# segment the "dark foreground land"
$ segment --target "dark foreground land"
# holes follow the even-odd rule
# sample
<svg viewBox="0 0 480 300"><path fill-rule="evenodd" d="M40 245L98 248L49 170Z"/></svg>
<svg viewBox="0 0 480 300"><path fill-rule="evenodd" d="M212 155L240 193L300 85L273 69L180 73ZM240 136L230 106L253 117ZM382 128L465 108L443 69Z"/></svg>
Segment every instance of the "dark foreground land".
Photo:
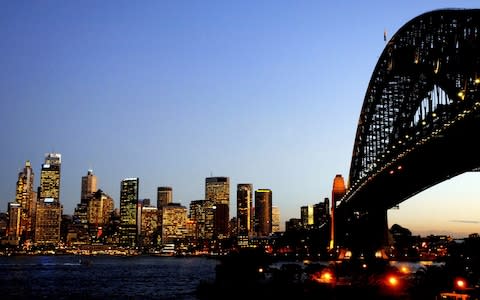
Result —
<svg viewBox="0 0 480 300"><path fill-rule="evenodd" d="M328 263L311 263L305 266L294 262L274 266L272 259L260 253L250 252L232 254L222 259L216 270L216 279L212 282L202 282L197 289L197 297L202 300L211 299L386 299L480 299L478 263L471 260L454 260L422 268L415 271L407 270L399 270L395 267L390 266L389 261L379 260L367 261L363 260Z"/></svg>

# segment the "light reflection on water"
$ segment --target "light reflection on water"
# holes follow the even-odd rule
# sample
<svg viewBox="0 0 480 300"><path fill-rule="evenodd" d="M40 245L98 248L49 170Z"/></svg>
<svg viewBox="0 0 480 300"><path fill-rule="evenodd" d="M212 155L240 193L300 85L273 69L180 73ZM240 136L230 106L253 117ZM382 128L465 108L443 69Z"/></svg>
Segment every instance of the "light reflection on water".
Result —
<svg viewBox="0 0 480 300"><path fill-rule="evenodd" d="M27 256L25 257L0 257L0 290L2 299L19 299L40 298L69 299L73 298L90 299L104 299L109 298L120 299L196 299L195 290L201 280L214 280L216 260L204 258L182 258L142 256L138 257L112 257L108 256L88 257L88 264L82 264L79 256Z"/></svg>

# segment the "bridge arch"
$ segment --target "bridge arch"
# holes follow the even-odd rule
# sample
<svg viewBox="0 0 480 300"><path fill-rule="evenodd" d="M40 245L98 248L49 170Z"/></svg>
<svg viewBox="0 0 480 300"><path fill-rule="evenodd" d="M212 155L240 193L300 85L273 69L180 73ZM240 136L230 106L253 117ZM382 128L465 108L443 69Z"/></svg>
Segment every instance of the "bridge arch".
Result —
<svg viewBox="0 0 480 300"><path fill-rule="evenodd" d="M480 56L480 10L451 9L433 11L418 16L402 26L386 45L371 77L360 114L353 150L347 192L341 203L354 209L366 211L374 206L388 209L417 193L448 178L480 166L480 152L476 153L474 138L480 138ZM401 190L395 185L403 185Z"/></svg>

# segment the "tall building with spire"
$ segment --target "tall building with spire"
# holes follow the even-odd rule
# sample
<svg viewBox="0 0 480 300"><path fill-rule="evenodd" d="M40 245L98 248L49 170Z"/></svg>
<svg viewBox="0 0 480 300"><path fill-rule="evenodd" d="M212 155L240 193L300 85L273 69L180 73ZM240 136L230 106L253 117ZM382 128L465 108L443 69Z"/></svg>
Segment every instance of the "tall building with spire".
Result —
<svg viewBox="0 0 480 300"><path fill-rule="evenodd" d="M139 188L139 178L127 178L121 181L120 200L120 229L119 227L120 235L120 244L123 246L132 247L136 246L137 240L137 207Z"/></svg>
<svg viewBox="0 0 480 300"><path fill-rule="evenodd" d="M255 229L257 236L268 236L272 231L272 191L269 189L259 189L255 191Z"/></svg>
<svg viewBox="0 0 480 300"><path fill-rule="evenodd" d="M251 215L253 204L253 184L237 184L237 220L238 224L237 227L239 236L247 236L251 235L252 231L251 227L252 221L252 215Z"/></svg>
<svg viewBox="0 0 480 300"><path fill-rule="evenodd" d="M60 230L62 210L63 209L60 203L61 154L55 153L47 153L45 156L45 161L42 165L40 176L40 185L38 189L38 196L35 221L35 244L40 245L57 244L60 240Z"/></svg>
<svg viewBox="0 0 480 300"><path fill-rule="evenodd" d="M35 217L36 201L36 193L34 190L34 173L32 169L30 161L26 161L23 171L18 174L18 179L16 185L16 191L15 202L21 206L21 210L20 233L25 240L28 240L33 238L34 221Z"/></svg>
<svg viewBox="0 0 480 300"><path fill-rule="evenodd" d="M228 177L206 177L205 192L205 199L214 202L215 218L215 222L214 233L215 237L222 238L228 236L229 212L230 186Z"/></svg>

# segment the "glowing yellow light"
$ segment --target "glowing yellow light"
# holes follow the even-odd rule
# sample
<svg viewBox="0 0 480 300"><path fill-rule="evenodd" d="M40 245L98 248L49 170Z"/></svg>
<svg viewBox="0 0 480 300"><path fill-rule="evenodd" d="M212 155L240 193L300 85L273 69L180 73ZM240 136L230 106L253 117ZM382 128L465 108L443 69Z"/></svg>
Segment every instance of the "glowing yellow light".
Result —
<svg viewBox="0 0 480 300"><path fill-rule="evenodd" d="M409 273L409 269L405 266L402 266L401 268L401 272L404 273Z"/></svg>
<svg viewBox="0 0 480 300"><path fill-rule="evenodd" d="M466 282L462 279L457 279L456 284L457 287L460 288L465 288L466 286Z"/></svg>
<svg viewBox="0 0 480 300"><path fill-rule="evenodd" d="M388 278L388 282L391 286L395 286L398 285L398 279L394 276L389 276Z"/></svg>
<svg viewBox="0 0 480 300"><path fill-rule="evenodd" d="M437 116L436 113L432 113L432 117L436 117Z"/></svg>
<svg viewBox="0 0 480 300"><path fill-rule="evenodd" d="M259 268L258 271L259 273L263 273L263 268Z"/></svg>
<svg viewBox="0 0 480 300"><path fill-rule="evenodd" d="M332 273L328 272L323 272L320 279L323 282L328 283L332 281L333 280L333 276Z"/></svg>
<svg viewBox="0 0 480 300"><path fill-rule="evenodd" d="M461 100L464 100L465 94L466 93L462 90L463 91L459 91L457 95L458 95L459 98L461 98Z"/></svg>
<svg viewBox="0 0 480 300"><path fill-rule="evenodd" d="M476 78L474 82L475 84L479 84L480 82L480 78Z"/></svg>
<svg viewBox="0 0 480 300"><path fill-rule="evenodd" d="M364 264L361 266L365 269L368 267L366 266L368 265Z"/></svg>

